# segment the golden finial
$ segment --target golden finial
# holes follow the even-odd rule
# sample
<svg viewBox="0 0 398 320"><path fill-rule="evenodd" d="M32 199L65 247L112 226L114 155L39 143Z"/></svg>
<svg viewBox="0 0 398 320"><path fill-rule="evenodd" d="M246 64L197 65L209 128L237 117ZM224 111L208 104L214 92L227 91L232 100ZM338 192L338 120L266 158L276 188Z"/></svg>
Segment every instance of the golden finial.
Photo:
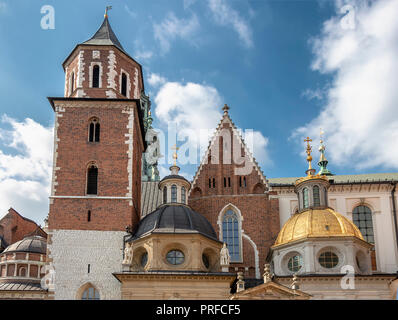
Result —
<svg viewBox="0 0 398 320"><path fill-rule="evenodd" d="M224 115L227 115L228 114L228 110L230 109L228 105L226 103L222 109L224 111Z"/></svg>
<svg viewBox="0 0 398 320"><path fill-rule="evenodd" d="M170 149L175 150L173 154L174 164L172 165L177 166L176 162L178 157L177 152L179 149L175 144L174 146Z"/></svg>
<svg viewBox="0 0 398 320"><path fill-rule="evenodd" d="M108 11L112 9L112 6L106 6L104 17L105 18L109 17L108 16Z"/></svg>
<svg viewBox="0 0 398 320"><path fill-rule="evenodd" d="M306 161L307 160L309 164L307 172L308 176L313 175L314 168L313 170L311 164L312 158L311 154L312 148L309 142L312 142L312 138L311 140L308 136L304 141L305 142L307 142L307 147L306 149L307 157Z"/></svg>

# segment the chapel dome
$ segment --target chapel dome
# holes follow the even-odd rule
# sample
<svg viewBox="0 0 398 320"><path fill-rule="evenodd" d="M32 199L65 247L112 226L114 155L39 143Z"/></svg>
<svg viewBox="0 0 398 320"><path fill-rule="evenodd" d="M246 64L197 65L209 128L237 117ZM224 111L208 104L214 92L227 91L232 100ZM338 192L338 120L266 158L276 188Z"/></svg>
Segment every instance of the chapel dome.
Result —
<svg viewBox="0 0 398 320"><path fill-rule="evenodd" d="M351 237L355 237L363 241L365 241L360 231L354 223L339 213L330 208L326 208L322 209L310 209L293 215L284 225L280 231L276 240L273 246L274 247L304 239L313 238Z"/></svg>
<svg viewBox="0 0 398 320"><path fill-rule="evenodd" d="M161 205L158 209L144 217L140 222L131 240L134 240L150 234L158 233L169 234L178 234L194 233L201 234L213 240L218 240L216 233L210 223L205 217L191 209L189 206L180 204L179 205L169 204Z"/></svg>
<svg viewBox="0 0 398 320"><path fill-rule="evenodd" d="M8 246L2 253L21 252L37 253L42 254L46 254L46 246L47 244L46 239L40 236L29 236Z"/></svg>

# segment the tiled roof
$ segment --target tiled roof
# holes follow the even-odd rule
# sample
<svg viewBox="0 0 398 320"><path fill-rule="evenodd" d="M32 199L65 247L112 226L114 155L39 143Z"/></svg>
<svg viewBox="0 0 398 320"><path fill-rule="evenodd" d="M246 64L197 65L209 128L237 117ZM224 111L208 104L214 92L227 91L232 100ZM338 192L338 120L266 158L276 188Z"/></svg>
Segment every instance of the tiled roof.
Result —
<svg viewBox="0 0 398 320"><path fill-rule="evenodd" d="M387 182L394 181L398 182L398 173L378 173L374 174L368 174L346 175L340 175L328 176L329 180L334 179L334 184L357 183L381 182ZM294 183L300 177L288 177L284 178L267 178L271 186L286 185L293 185Z"/></svg>
<svg viewBox="0 0 398 320"><path fill-rule="evenodd" d="M8 246L3 252L3 253L8 252L30 252L35 253L46 254L46 247L47 243L45 238L38 236L29 236L31 237L26 237L23 239Z"/></svg>
<svg viewBox="0 0 398 320"><path fill-rule="evenodd" d="M0 282L0 291L44 291L46 290L41 287L40 283L30 282L19 282L16 281L12 282Z"/></svg>
<svg viewBox="0 0 398 320"><path fill-rule="evenodd" d="M159 190L158 183L160 182L142 182L141 185L141 216L143 217L152 212L156 210L156 209L162 202L161 191Z"/></svg>

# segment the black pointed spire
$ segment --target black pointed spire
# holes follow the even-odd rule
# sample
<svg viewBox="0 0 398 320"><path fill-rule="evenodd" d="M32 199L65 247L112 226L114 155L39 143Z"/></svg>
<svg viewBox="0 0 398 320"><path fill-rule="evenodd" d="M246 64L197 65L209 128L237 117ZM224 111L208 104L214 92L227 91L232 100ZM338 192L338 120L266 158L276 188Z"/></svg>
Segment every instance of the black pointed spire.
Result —
<svg viewBox="0 0 398 320"><path fill-rule="evenodd" d="M96 33L95 33L93 37L85 42L83 42L83 44L92 45L113 45L124 51L124 49L117 38L110 25L107 14L105 16L104 21Z"/></svg>

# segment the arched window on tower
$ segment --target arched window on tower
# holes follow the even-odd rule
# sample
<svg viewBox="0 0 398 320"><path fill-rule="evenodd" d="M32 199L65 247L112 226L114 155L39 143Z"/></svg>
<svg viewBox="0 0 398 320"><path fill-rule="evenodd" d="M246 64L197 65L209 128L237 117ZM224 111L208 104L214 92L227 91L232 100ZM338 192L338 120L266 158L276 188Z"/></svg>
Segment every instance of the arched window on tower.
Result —
<svg viewBox="0 0 398 320"><path fill-rule="evenodd" d="M97 191L98 183L98 169L96 165L95 164L91 164L88 169L87 172L87 194L90 195L96 195L98 190Z"/></svg>
<svg viewBox="0 0 398 320"><path fill-rule="evenodd" d="M358 227L361 233L365 240L366 241L372 244L374 244L374 234L372 217L372 213L370 208L366 206L362 205L355 207L353 211L352 216L354 224Z"/></svg>
<svg viewBox="0 0 398 320"><path fill-rule="evenodd" d="M223 240L227 245L231 258L231 262L240 262L240 235L238 215L232 210L230 209L225 212L223 217L222 224L222 234Z"/></svg>
<svg viewBox="0 0 398 320"><path fill-rule="evenodd" d="M100 300L100 296L99 292L94 286L90 285L83 291L81 299L84 300Z"/></svg>
<svg viewBox="0 0 398 320"><path fill-rule="evenodd" d="M127 96L127 77L125 73L122 73L121 86L121 94L125 96Z"/></svg>
<svg viewBox="0 0 398 320"><path fill-rule="evenodd" d="M313 189L313 195L314 207L319 207L320 205L320 197L319 188L318 186L314 186Z"/></svg>
<svg viewBox="0 0 398 320"><path fill-rule="evenodd" d="M171 202L175 202L173 203L177 202L177 187L176 185L172 185L171 190Z"/></svg>
<svg viewBox="0 0 398 320"><path fill-rule="evenodd" d="M163 203L167 203L167 188L166 185L163 189Z"/></svg>
<svg viewBox="0 0 398 320"><path fill-rule="evenodd" d="M186 191L185 187L182 187L181 190L181 202L185 204L186 202Z"/></svg>
<svg viewBox="0 0 398 320"><path fill-rule="evenodd" d="M99 122L97 118L92 118L89 124L89 142L99 142L100 140L100 126Z"/></svg>
<svg viewBox="0 0 398 320"><path fill-rule="evenodd" d="M309 206L308 188L304 188L303 191L303 206L304 208L308 208Z"/></svg>
<svg viewBox="0 0 398 320"><path fill-rule="evenodd" d="M93 69L93 73L92 86L94 88L99 88L99 79L100 69L98 65L94 65Z"/></svg>

